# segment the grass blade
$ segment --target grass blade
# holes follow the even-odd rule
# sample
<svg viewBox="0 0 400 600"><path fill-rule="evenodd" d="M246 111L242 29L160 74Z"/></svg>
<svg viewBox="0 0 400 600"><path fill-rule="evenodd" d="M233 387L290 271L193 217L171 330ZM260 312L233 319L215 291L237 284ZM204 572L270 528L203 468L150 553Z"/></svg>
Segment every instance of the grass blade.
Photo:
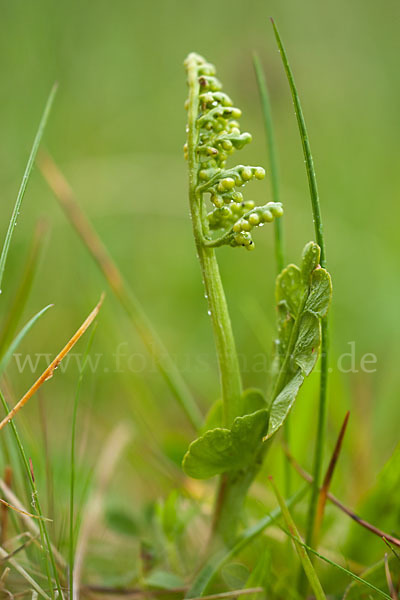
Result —
<svg viewBox="0 0 400 600"><path fill-rule="evenodd" d="M290 532L285 530L285 533L295 541L306 550L322 560L328 564L336 568L346 574L357 582L362 584L374 591L384 598L391 600L391 597L371 583L364 579L358 576L349 570L335 562L329 559L312 548L306 544L298 537L296 537Z"/></svg>
<svg viewBox="0 0 400 600"><path fill-rule="evenodd" d="M140 336L149 353L153 358L161 374L195 430L199 430L203 423L203 417L187 385L173 360L155 331L149 319L145 313L139 301L124 280L116 265L110 257L101 239L77 203L72 190L65 177L49 155L41 153L39 161L39 166L44 178L55 195L65 214L96 262L116 297L124 309Z"/></svg>
<svg viewBox="0 0 400 600"><path fill-rule="evenodd" d="M258 56L255 52L253 55L253 61L260 97L268 152L272 199L275 203L280 201L278 163L271 108L268 90L262 66ZM277 272L280 273L284 267L283 233L282 230L282 218L274 220L275 244L275 252Z"/></svg>
<svg viewBox="0 0 400 600"><path fill-rule="evenodd" d="M28 250L28 254L23 272L18 287L11 304L7 310L4 323L0 335L0 356L2 356L6 347L11 341L16 331L22 313L26 305L38 266L45 237L46 225L41 219L36 225L32 241Z"/></svg>
<svg viewBox="0 0 400 600"><path fill-rule="evenodd" d="M38 515L40 516L39 525L43 546L46 546L58 592L60 598L63 598L60 582L48 531L44 522L35 482L32 473L31 468L13 419L15 415L25 404L41 385L53 375L54 371L65 356L72 348L88 328L96 317L101 307L103 300L103 295L99 302L81 326L53 361L30 389L11 411L4 397L0 391L0 398L6 411L7 415L0 424L0 429L8 423L10 423L28 478L29 483L32 491L32 496L35 500L35 505ZM46 553L46 562L47 574L50 588L52 588L51 576ZM54 597L53 590L52 597Z"/></svg>
<svg viewBox="0 0 400 600"><path fill-rule="evenodd" d="M31 387L28 391L0 423L0 431L11 420L36 392L42 384L53 376L55 370L64 358L77 342L90 326L96 317L101 307L104 298L103 294L99 302L83 323L60 352Z"/></svg>
<svg viewBox="0 0 400 600"><path fill-rule="evenodd" d="M320 206L317 182L309 140L303 113L293 74L277 27L273 19L271 19L277 43L292 95L305 161L311 201L316 240L321 250L320 262L322 267L326 269L326 250ZM326 316L321 322L321 368L317 435L315 447L313 474L313 486L308 513L306 541L310 544L313 540L318 498L322 467L326 423L327 400L328 360L328 322Z"/></svg>
<svg viewBox="0 0 400 600"><path fill-rule="evenodd" d="M41 597L47 600L51 599L39 585L19 563L14 559L8 557L8 554L4 548L0 547L0 559L3 560L7 559L8 561L13 567L32 587Z"/></svg>
<svg viewBox="0 0 400 600"><path fill-rule="evenodd" d="M44 520L38 493L29 462L16 426L11 418L10 424L15 441L19 451L20 455L32 493L32 504L36 510L39 517L38 521L41 540L41 544L45 558L46 572L49 586L52 598L54 598L54 594L51 571L52 570L58 591L59 597L63 598L60 582L48 531ZM1 391L0 392L0 399L6 412L9 413L9 407Z"/></svg>
<svg viewBox="0 0 400 600"><path fill-rule="evenodd" d="M54 305L51 304L45 307L30 319L21 330L9 346L0 360L0 377L5 369L9 361L22 340L29 331L38 320L47 310Z"/></svg>
<svg viewBox="0 0 400 600"><path fill-rule="evenodd" d="M57 90L57 84L55 84L51 91L45 106L33 144L20 187L9 224L0 258L0 293L2 288L2 282L6 263L12 237L20 210L22 202L37 153L45 128Z"/></svg>
<svg viewBox="0 0 400 600"><path fill-rule="evenodd" d="M303 149L310 192L316 237L316 241L320 247L321 251L321 266L326 268L326 252L318 190L316 177L307 130L298 92L295 83L293 74L277 27L273 19L271 20L277 43L290 88L295 109L296 116Z"/></svg>
<svg viewBox="0 0 400 600"><path fill-rule="evenodd" d="M315 595L316 600L326 600L326 597L306 550L303 545L299 543L300 537L296 526L291 516L286 504L277 487L272 477L269 477L270 481L277 500L282 512L283 517L290 532L305 573L312 589Z"/></svg>
<svg viewBox="0 0 400 600"><path fill-rule="evenodd" d="M372 533L382 538L384 542L390 546L390 543L397 547L400 547L400 539L384 532L370 523L366 521L353 512L350 508L346 507L338 498L329 492L328 491L327 497L333 504L353 520L360 525ZM308 473L299 465L291 454L285 449L289 461L302 478L310 483L313 483L313 477ZM398 557L400 561L400 556L398 556Z"/></svg>

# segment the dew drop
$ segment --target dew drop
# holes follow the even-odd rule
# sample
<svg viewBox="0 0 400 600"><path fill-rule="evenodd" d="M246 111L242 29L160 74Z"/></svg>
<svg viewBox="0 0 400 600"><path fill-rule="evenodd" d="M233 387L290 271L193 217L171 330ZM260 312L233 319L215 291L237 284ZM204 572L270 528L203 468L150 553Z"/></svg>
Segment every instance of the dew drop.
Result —
<svg viewBox="0 0 400 600"><path fill-rule="evenodd" d="M210 317L212 315L211 310L208 310L207 313Z"/></svg>

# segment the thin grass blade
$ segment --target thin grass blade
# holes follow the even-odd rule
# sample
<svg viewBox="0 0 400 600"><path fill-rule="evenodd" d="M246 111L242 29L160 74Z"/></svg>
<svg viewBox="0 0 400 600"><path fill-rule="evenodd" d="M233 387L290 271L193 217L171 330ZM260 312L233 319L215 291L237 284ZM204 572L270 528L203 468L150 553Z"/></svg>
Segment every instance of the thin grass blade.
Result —
<svg viewBox="0 0 400 600"><path fill-rule="evenodd" d="M15 351L23 339L33 326L46 311L54 305L51 304L46 306L29 320L14 339L0 360L0 376L2 375L9 361L13 355Z"/></svg>
<svg viewBox="0 0 400 600"><path fill-rule="evenodd" d="M296 537L289 531L285 530L285 533L295 541L306 550L322 560L328 564L336 568L346 574L350 577L355 581L364 585L372 590L384 598L391 600L391 597L371 583L364 579L358 576L349 570L335 562L329 559L312 548L303 542L300 537Z"/></svg>
<svg viewBox="0 0 400 600"><path fill-rule="evenodd" d="M279 174L277 152L274 133L271 107L267 85L260 59L258 55L254 52L253 57L253 61L260 97L267 145L272 197L273 202L280 202L279 178ZM275 244L275 253L277 272L280 273L284 267L284 254L283 243L282 218L274 220Z"/></svg>
<svg viewBox="0 0 400 600"><path fill-rule="evenodd" d="M5 320L2 327L0 335L0 357L3 355L6 348L15 335L20 318L23 312L30 294L31 289L40 259L43 243L45 239L46 225L41 219L36 225L32 241L28 250L25 266L16 291L11 303L6 312Z"/></svg>
<svg viewBox="0 0 400 600"><path fill-rule="evenodd" d="M290 514L289 510L272 477L269 477L270 481L277 500L282 512L282 515L288 528L292 535L295 546L297 551L305 573L312 589L315 595L316 600L327 600L320 582L309 557L306 550L301 543L299 545L300 536L296 526Z"/></svg>
<svg viewBox="0 0 400 600"><path fill-rule="evenodd" d="M29 584L41 597L47 599L45 600L50 600L50 597L46 593L39 585L20 564L16 560L12 558L8 558L8 561L12 566ZM8 553L0 546L0 558L3 560L8 557Z"/></svg>
<svg viewBox="0 0 400 600"><path fill-rule="evenodd" d="M35 159L50 113L54 100L57 89L57 84L55 84L52 89L48 98L33 144L20 187L9 224L0 258L0 293L1 291L4 272L12 237L17 221L23 199Z"/></svg>
<svg viewBox="0 0 400 600"><path fill-rule="evenodd" d="M308 134L297 88L284 46L277 27L273 19L271 20L292 96L303 150L310 193L316 240L321 250L320 264L324 269L326 266L326 250L320 206L318 187ZM321 322L321 368L317 436L315 446L313 474L313 487L308 511L306 541L310 544L313 540L319 490L322 469L326 424L328 368L328 321L326 316ZM300 591L304 596L304 576L300 584Z"/></svg>

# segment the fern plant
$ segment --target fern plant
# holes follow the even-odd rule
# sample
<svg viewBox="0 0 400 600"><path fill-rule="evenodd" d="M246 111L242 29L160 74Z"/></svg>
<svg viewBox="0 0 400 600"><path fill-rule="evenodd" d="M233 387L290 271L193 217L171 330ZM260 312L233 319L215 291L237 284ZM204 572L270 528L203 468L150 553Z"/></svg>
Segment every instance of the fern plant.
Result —
<svg viewBox="0 0 400 600"><path fill-rule="evenodd" d="M305 247L300 268L290 264L277 278L278 335L269 395L255 389L243 390L242 381L228 308L214 249L224 245L254 249L253 230L282 216L283 210L281 202L270 202L263 206L255 206L254 202L243 197L242 189L250 181L264 178L265 172L261 166L227 165L229 156L250 142L251 134L241 131L238 120L242 114L223 91L214 66L197 54L191 53L186 60L189 94L186 106L188 113L187 140L184 149L189 168L189 199L194 237L214 333L221 384L221 398L212 409L203 434L191 444L183 460L183 470L191 477L202 479L220 475L220 482L215 505L213 531L215 540L230 545L235 538L245 497L262 464L270 441L285 421L304 379L312 370L317 359L321 336L321 320L328 311L331 295L331 281L328 272L320 267L320 247L312 241Z"/></svg>

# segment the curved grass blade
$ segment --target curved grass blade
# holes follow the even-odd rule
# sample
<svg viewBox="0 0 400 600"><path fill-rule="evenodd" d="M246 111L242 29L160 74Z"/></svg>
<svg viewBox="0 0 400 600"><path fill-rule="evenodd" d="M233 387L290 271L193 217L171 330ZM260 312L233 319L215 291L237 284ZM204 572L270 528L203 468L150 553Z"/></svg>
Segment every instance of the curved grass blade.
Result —
<svg viewBox="0 0 400 600"><path fill-rule="evenodd" d="M9 361L22 340L29 331L38 320L47 310L53 306L51 303L50 305L46 306L29 320L14 339L0 360L0 377L5 369Z"/></svg>
<svg viewBox="0 0 400 600"><path fill-rule="evenodd" d="M20 210L22 202L37 153L45 128L57 90L57 84L55 84L52 89L48 98L34 141L17 197L6 235L2 251L0 257L0 293L2 286L2 282L6 263L12 237Z"/></svg>
<svg viewBox="0 0 400 600"><path fill-rule="evenodd" d="M309 186L316 240L321 250L320 265L326 268L326 250L320 206L317 182L309 140L303 113L293 74L277 27L273 19L271 20L277 43L290 88L295 109L298 126L303 149ZM310 544L313 539L320 482L322 469L327 403L328 357L328 322L326 316L321 322L321 366L318 420L313 472L314 482L308 512L306 541Z"/></svg>
<svg viewBox="0 0 400 600"><path fill-rule="evenodd" d="M19 321L27 302L29 296L39 263L44 240L45 240L46 225L43 220L39 220L36 226L30 246L28 250L24 269L10 306L7 310L5 320L0 335L0 357L4 355L5 350L15 335Z"/></svg>
<svg viewBox="0 0 400 600"><path fill-rule="evenodd" d="M214 578L222 567L230 560L237 555L256 538L268 527L274 523L281 515L281 509L278 507L268 515L243 531L235 544L230 548L222 550L210 558L195 579L185 597L187 599L203 596ZM304 487L298 491L290 498L286 502L286 506L293 506L304 497L308 488Z"/></svg>
<svg viewBox="0 0 400 600"><path fill-rule="evenodd" d="M0 335L0 358L4 353L5 349L15 335L19 321L27 302L38 266L45 238L46 226L43 220L39 220L36 226L30 246L27 253L27 257L22 275L19 282L17 290L7 311Z"/></svg>
<svg viewBox="0 0 400 600"><path fill-rule="evenodd" d="M296 526L291 516L288 508L275 483L272 477L269 477L270 481L277 500L282 512L283 517L290 532L301 562L305 573L309 581L311 587L315 595L316 600L327 600L317 575L314 569L310 559L304 546L300 541L300 536Z"/></svg>

